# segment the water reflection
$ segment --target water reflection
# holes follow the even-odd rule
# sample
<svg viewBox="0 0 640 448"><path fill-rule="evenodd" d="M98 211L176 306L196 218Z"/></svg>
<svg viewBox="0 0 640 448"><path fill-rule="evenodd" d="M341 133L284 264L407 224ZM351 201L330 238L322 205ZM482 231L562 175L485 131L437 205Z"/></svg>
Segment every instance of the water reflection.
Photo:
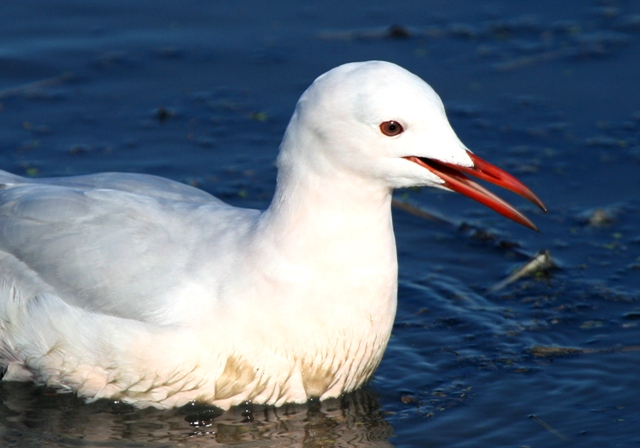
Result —
<svg viewBox="0 0 640 448"><path fill-rule="evenodd" d="M223 412L213 408L195 405L167 411L151 409L139 410L126 405L105 401L87 404L73 396L56 394L50 390L20 383L1 383L0 392L0 418L4 423L0 433L0 443L3 447L18 446L122 446L128 442L140 446L174 446L178 444L189 446L256 446L392 447L388 440L393 434L391 426L382 416L377 396L366 390L361 390L339 399L300 405L289 405L278 408L248 405Z"/></svg>

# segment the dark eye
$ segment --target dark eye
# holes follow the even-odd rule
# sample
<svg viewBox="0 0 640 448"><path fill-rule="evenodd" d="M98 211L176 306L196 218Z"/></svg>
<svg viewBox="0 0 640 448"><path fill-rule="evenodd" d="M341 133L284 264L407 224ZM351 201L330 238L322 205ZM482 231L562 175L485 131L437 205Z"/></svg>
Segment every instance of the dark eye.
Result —
<svg viewBox="0 0 640 448"><path fill-rule="evenodd" d="M404 130L402 126L399 122L391 120L392 121L386 121L380 124L380 129L383 134L387 136L395 136L403 132Z"/></svg>

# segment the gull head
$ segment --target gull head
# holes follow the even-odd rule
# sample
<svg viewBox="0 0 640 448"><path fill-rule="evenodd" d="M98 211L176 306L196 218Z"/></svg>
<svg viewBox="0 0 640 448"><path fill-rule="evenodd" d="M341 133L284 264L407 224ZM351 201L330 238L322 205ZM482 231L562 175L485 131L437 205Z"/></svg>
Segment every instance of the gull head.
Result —
<svg viewBox="0 0 640 448"><path fill-rule="evenodd" d="M347 178L355 182L368 182L390 189L414 186L427 186L457 191L524 225L537 230L533 223L509 204L468 178L465 174L470 174L510 190L528 199L546 211L541 201L523 184L512 176L475 155L460 141L448 121L442 101L433 89L419 77L392 63L380 61L369 61L342 65L318 77L300 98L284 138L278 162L279 170L287 175L297 172L301 175L320 176L328 181Z"/></svg>

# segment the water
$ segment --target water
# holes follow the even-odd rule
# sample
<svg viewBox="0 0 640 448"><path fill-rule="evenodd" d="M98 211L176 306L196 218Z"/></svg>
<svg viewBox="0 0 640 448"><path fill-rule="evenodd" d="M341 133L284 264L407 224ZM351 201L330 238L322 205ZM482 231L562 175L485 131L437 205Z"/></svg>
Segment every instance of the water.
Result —
<svg viewBox="0 0 640 448"><path fill-rule="evenodd" d="M443 98L456 132L473 151L522 178L548 204L548 217L505 192L499 194L518 205L540 226L540 235L515 225L461 196L426 190L408 190L396 195L444 219L431 222L396 209L394 216L401 272L398 315L389 347L381 366L365 389L338 400L279 408L243 407L223 413L196 405L172 411L140 410L106 401L91 403L26 384L1 383L0 434L3 446L447 446L631 446L640 444L637 365L640 361L640 144L640 106L636 90L639 77L640 6L631 2L538 2L534 5L502 1L479 4L437 1L398 5L387 2L278 3L267 8L259 1L219 4L207 2L35 2L4 4L0 29L0 167L31 176L73 175L99 171L126 171L158 174L198 186L242 207L266 207L274 189L276 149L298 96L317 75L343 62L371 59L392 60L425 78ZM558 267L543 275L522 279L494 292L489 289L543 248L549 250Z"/></svg>

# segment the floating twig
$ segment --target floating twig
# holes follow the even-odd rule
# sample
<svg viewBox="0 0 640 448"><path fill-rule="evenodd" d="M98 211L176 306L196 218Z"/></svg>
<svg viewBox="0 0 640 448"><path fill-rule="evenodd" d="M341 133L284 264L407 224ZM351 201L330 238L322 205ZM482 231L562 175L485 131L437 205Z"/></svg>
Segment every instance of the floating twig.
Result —
<svg viewBox="0 0 640 448"><path fill-rule="evenodd" d="M0 90L0 99L4 99L8 97L23 94L27 92L52 86L62 84L74 78L74 74L71 72L67 72L59 76L29 83L18 86Z"/></svg>
<svg viewBox="0 0 640 448"><path fill-rule="evenodd" d="M418 217L428 220L432 221L445 222L450 222L443 218L425 210L411 203L394 198L392 198L392 207L401 210Z"/></svg>
<svg viewBox="0 0 640 448"><path fill-rule="evenodd" d="M532 257L527 263L500 282L491 287L489 291L494 292L499 290L523 277L536 275L540 273L556 267L556 266L548 250L542 250Z"/></svg>
<svg viewBox="0 0 640 448"><path fill-rule="evenodd" d="M551 51L529 56L525 56L511 60L494 64L493 67L496 71L510 71L515 70L529 66L538 64L563 58L571 54L571 51L567 49L563 49L559 50Z"/></svg>
<svg viewBox="0 0 640 448"><path fill-rule="evenodd" d="M532 414L533 415L529 415L529 418L537 423L560 439L564 441L567 440L567 437L547 423L542 420L536 416Z"/></svg>

